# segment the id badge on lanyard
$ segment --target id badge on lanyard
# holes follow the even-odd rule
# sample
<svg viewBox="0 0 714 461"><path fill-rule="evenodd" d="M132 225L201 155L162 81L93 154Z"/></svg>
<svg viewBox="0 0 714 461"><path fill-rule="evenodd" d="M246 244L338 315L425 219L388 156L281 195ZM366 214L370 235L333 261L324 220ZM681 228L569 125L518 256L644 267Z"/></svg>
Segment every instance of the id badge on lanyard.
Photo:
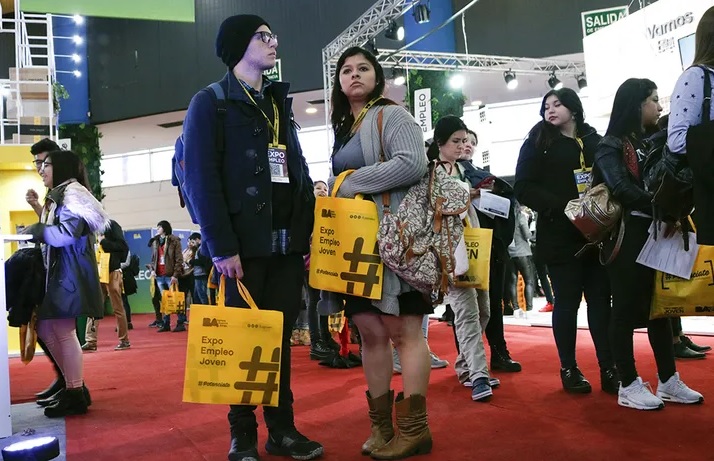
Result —
<svg viewBox="0 0 714 461"><path fill-rule="evenodd" d="M274 98L270 97L273 107L274 120L273 123L259 107L259 109L265 118L272 133L272 141L268 146L267 152L271 179L271 183L290 183L288 170L287 157L287 146L279 143L279 112ZM244 90L253 103L258 107L250 93L243 84L241 85Z"/></svg>
<svg viewBox="0 0 714 461"><path fill-rule="evenodd" d="M574 170L574 177L579 196L581 198L587 190L591 183L592 173L592 168L587 167L585 162L583 150L584 146L582 140L579 138L575 138L580 147L580 162L581 168Z"/></svg>

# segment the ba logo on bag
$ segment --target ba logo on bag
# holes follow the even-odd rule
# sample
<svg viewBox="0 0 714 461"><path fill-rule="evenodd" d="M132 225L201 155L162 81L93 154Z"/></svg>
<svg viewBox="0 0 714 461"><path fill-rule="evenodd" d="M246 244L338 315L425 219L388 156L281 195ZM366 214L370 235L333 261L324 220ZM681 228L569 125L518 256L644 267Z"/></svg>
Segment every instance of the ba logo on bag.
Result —
<svg viewBox="0 0 714 461"><path fill-rule="evenodd" d="M228 327L228 322L224 320L214 318L210 318L204 317L203 320L203 326L206 327Z"/></svg>
<svg viewBox="0 0 714 461"><path fill-rule="evenodd" d="M322 217L325 218L335 218L336 216L336 215L335 211L327 209L322 209Z"/></svg>

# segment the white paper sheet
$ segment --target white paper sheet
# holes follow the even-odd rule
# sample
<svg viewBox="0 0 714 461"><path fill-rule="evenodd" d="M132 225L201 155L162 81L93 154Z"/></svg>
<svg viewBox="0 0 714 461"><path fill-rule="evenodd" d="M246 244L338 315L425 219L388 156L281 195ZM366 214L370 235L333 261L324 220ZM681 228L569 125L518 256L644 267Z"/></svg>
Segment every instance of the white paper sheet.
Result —
<svg viewBox="0 0 714 461"><path fill-rule="evenodd" d="M655 230L654 225L650 229L650 235L639 255L637 259L638 263L650 268L688 280L691 278L691 274L699 249L696 240L696 234L690 232L688 235L689 239L689 251L684 251L684 242L681 232L676 232L672 237L664 238L665 225L661 225L655 241Z"/></svg>
<svg viewBox="0 0 714 461"><path fill-rule="evenodd" d="M492 193L485 189L481 189L480 196L473 200L473 205L489 217L494 217L494 216L506 219L509 217L510 209L510 200Z"/></svg>

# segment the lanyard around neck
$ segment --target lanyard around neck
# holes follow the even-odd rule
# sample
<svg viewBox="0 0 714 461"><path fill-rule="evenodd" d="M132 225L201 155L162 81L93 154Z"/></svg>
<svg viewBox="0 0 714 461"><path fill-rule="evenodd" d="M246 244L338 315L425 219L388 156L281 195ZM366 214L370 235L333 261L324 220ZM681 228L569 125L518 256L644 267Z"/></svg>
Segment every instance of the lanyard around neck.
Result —
<svg viewBox="0 0 714 461"><path fill-rule="evenodd" d="M360 112L354 122L350 131L350 136L354 135L359 128L363 121L369 109L373 107L378 101L383 98L380 96L368 102L365 106Z"/></svg>
<svg viewBox="0 0 714 461"><path fill-rule="evenodd" d="M244 91L253 104L256 106L264 117L269 127L272 132L273 138L273 145L279 145L279 114L277 106L275 100L271 95L271 100L273 108L274 121L272 122L265 113L258 105L255 100L250 93L243 82L241 82L241 86Z"/></svg>
<svg viewBox="0 0 714 461"><path fill-rule="evenodd" d="M577 137L575 139L578 144L580 148L580 162L582 170L584 170L587 168L586 163L584 157L584 144L581 138Z"/></svg>

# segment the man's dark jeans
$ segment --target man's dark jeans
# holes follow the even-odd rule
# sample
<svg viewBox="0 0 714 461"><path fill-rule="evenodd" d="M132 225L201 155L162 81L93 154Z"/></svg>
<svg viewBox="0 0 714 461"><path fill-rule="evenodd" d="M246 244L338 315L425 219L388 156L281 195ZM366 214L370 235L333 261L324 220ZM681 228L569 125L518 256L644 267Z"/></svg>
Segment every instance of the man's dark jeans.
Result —
<svg viewBox="0 0 714 461"><path fill-rule="evenodd" d="M266 425L269 431L282 431L294 427L293 406L293 396L290 385L291 369L291 357L290 340L292 329L301 307L301 298L304 270L304 263L301 255L274 255L268 258L255 258L242 261L244 275L241 281L246 287L260 309L283 311L284 317L280 373L278 407L263 407ZM256 434L257 424L255 413L256 406L247 406L231 405L228 415L229 423L233 434ZM226 306L247 307L237 290L236 284L228 280L226 284Z"/></svg>

